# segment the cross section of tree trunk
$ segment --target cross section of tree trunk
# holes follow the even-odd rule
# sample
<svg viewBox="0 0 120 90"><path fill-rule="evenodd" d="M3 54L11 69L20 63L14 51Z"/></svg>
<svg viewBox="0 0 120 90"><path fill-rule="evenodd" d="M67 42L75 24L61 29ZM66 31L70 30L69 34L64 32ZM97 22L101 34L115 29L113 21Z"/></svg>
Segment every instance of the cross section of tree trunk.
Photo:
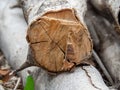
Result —
<svg viewBox="0 0 120 90"><path fill-rule="evenodd" d="M17 3L16 0L11 0L13 1L7 0L4 0L0 1L1 4L0 7L4 7L5 8L0 9L1 12L0 17L1 18L0 25L0 47L4 53L4 54L12 67L13 67L13 69L19 68L20 65L26 60L26 56L28 47L27 48L28 45L25 39L26 34L26 30L27 26L22 15L23 14L21 9L19 8L11 8L11 6L13 6ZM35 82L35 90L83 90L81 89L88 90L109 90L108 88L103 81L99 72L94 67L90 65L90 66L77 67L74 71L75 72L71 73L65 72L55 76L48 75L48 74L44 69L43 71L40 67L37 69L33 67L29 68L26 69L19 73L22 75L22 79L24 83L27 75L27 70L29 70L32 72ZM70 6L74 5L76 7L74 7L77 12L73 13L72 11L72 13L79 17L79 18L81 22L78 23L77 21L74 21L73 26L75 22L79 26L74 26L74 28L79 27L76 31L82 26L81 21L83 23L82 19L84 14L86 5L85 2L87 1L83 0L67 0L71 2ZM33 2L31 3L32 4L28 3L24 6L26 6L29 4L30 4L31 7L35 6L35 7L43 1L41 0L29 0L29 1ZM82 30L82 28L78 31L85 32L87 32L85 33L81 34L81 35L85 36L86 34L87 33L88 35L89 37L89 34L87 30ZM68 51L73 51L73 49L64 50L69 54L68 58L71 58L71 53ZM72 36L65 35L68 37L70 37L70 39L68 43L73 42L73 43L74 45L73 39L74 41L74 37L71 41L71 38ZM53 0L42 0L46 3L48 1L55 1ZM43 17L40 16L40 18L44 18L44 14L42 14ZM32 10L36 12L37 12L38 9ZM65 4L60 8L64 9L63 8ZM35 22L34 21L32 18L31 21ZM69 21L69 27L71 23ZM71 47L71 45L68 45L68 47ZM38 3L34 4L35 1ZM30 19L29 17L28 21L30 21ZM24 1L28 1L28 0L24 0ZM63 0L59 0L57 1L61 1ZM29 10L29 14L30 12L30 8ZM41 4L44 6L46 5ZM41 7L38 8L42 9ZM36 20L40 21L37 19L36 19ZM84 37L83 41L85 39ZM59 22L62 23L64 22ZM29 25L31 24L30 22Z"/></svg>
<svg viewBox="0 0 120 90"><path fill-rule="evenodd" d="M43 67L50 71L57 71L68 70L74 66L74 62L76 64L80 64L85 58L90 56L91 54L92 46L90 38L88 38L88 35L85 28L84 27L75 16L75 14L73 10L71 9L65 9L67 10L63 10L54 12L49 12L44 15L39 19L37 21L33 22L28 30L28 40L30 44L31 49L32 48L35 60ZM68 65L70 66L65 66Z"/></svg>
<svg viewBox="0 0 120 90"><path fill-rule="evenodd" d="M82 63L87 59L90 58L92 49L92 42L90 38L89 33L85 27L81 22L79 18L77 17L76 10L71 8L68 1L66 0L57 1L59 0L52 0L54 1L49 1L43 2L41 6L38 8L42 8L42 10L40 9L36 9L37 14L32 15L35 8L34 7L25 8L30 5L28 4L30 3L22 2L23 3L24 3L22 7L23 7L23 10L26 17L27 22L29 23L29 27L27 33L27 39L30 45L30 46L34 59L38 66L40 66L49 71L54 72L58 72L65 71L69 70L76 65L78 65ZM30 9L30 10L28 13L27 11Z"/></svg>

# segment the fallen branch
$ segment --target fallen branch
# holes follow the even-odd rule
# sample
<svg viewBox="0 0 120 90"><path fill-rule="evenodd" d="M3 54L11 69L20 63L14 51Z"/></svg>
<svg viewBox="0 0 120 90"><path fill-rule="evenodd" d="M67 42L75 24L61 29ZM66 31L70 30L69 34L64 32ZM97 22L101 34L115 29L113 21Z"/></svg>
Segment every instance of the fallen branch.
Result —
<svg viewBox="0 0 120 90"><path fill-rule="evenodd" d="M95 51L94 49L93 51L93 55L96 61L100 67L107 78L111 84L112 86L114 83L114 82L111 77L109 73L103 64L101 59L99 57Z"/></svg>
<svg viewBox="0 0 120 90"><path fill-rule="evenodd" d="M93 38L95 46L94 47L101 59L106 68L110 74L110 75L114 81L114 83L118 80L120 79L120 73L119 75L120 70L119 69L120 63L119 59L120 59L119 55L120 53L119 49L120 47L119 48L120 40L119 42L120 36L119 37L118 33L115 32L114 28L109 22L105 20L106 19L94 11L95 10L90 7L88 7L88 10L85 17L85 20L87 24L89 30L91 31L92 29L89 27L93 27L96 33L97 37L99 37L99 44L95 44L97 43L94 39L95 38L94 35L95 37L94 33L91 33L92 38ZM93 24L90 24L91 23Z"/></svg>
<svg viewBox="0 0 120 90"><path fill-rule="evenodd" d="M17 90L19 83L20 85L21 78L19 77L15 86L13 90Z"/></svg>

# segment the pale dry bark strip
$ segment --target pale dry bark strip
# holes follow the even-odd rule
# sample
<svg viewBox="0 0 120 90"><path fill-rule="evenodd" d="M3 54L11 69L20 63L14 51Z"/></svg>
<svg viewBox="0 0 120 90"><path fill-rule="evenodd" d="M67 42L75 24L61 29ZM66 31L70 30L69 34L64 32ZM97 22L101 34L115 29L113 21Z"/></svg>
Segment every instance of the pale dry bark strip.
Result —
<svg viewBox="0 0 120 90"><path fill-rule="evenodd" d="M95 51L94 49L93 51L93 55L97 63L98 63L100 67L103 71L103 72L112 85L114 84L114 82L111 77L109 73L103 64L101 59L99 57Z"/></svg>
<svg viewBox="0 0 120 90"><path fill-rule="evenodd" d="M120 7L119 9L120 5L120 1L118 0L113 0L115 1L111 0L90 0L90 2L96 11L97 12L109 21L114 28L114 30L118 32L119 34L120 32L120 25L118 19L118 15L120 11Z"/></svg>
<svg viewBox="0 0 120 90"><path fill-rule="evenodd" d="M21 78L19 77L15 86L13 90L17 90L19 83L20 85Z"/></svg>

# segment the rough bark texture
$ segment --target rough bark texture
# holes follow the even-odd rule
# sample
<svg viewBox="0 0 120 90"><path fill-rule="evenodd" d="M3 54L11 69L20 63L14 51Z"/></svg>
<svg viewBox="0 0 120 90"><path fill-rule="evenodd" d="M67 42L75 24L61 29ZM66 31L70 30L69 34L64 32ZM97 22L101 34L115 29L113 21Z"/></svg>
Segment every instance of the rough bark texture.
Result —
<svg viewBox="0 0 120 90"><path fill-rule="evenodd" d="M30 22L36 20L36 18L40 17L45 13L52 10L59 10L67 8L73 8L74 6L74 10L75 9L77 13L76 13L78 17L81 21L84 25L84 20L83 16L85 15L85 12L87 8L85 7L87 7L86 2L88 0L81 1L83 0L76 0L78 1L70 0L51 0L53 1L45 0L33 0L35 1L31 0L25 0L27 1L23 0L20 0L20 2L22 5L23 10L26 20L28 23L28 24L32 23Z"/></svg>
<svg viewBox="0 0 120 90"><path fill-rule="evenodd" d="M120 52L120 45L119 47L120 43L120 37L116 31L115 32L113 25L112 27L112 23L110 23L101 15L95 12L93 8L91 8L88 4L88 10L85 17L85 20L89 30L91 33L92 38L94 43L94 47L97 52L98 50L98 54L99 54L102 61L110 73L113 78L115 82L119 79L120 81L120 69L119 71L120 63L120 56L119 58ZM118 4L120 5L119 1L117 4ZM113 11L115 11L114 8ZM113 14L115 13L113 12L112 12ZM118 7L117 5L115 6ZM117 9L118 11L118 8Z"/></svg>
<svg viewBox="0 0 120 90"><path fill-rule="evenodd" d="M111 0L87 0L90 1L91 5L93 5L93 6L97 13L99 13L99 15L100 15L107 19L111 24L114 28L114 30L118 32L119 34L120 32L120 28L118 20L118 16L120 9L119 10L120 2L119 0L113 0L115 1Z"/></svg>
<svg viewBox="0 0 120 90"><path fill-rule="evenodd" d="M104 82L101 82L101 78L102 79L99 74L93 66L85 66L83 67L79 68L81 67L76 68L74 72L72 73L63 73L56 76L51 76L46 73L47 72L40 73L36 72L35 74L42 76L38 78L40 79L36 78L36 83L38 83L39 83L41 84L37 84L36 84L36 88L41 88L39 89L35 89L38 90L82 90L80 89L87 90L109 90L108 88L104 86ZM40 82L43 82L41 83Z"/></svg>
<svg viewBox="0 0 120 90"><path fill-rule="evenodd" d="M119 20L118 15L120 12L120 0L113 0L115 1L111 0L108 0L108 3L111 8L113 14L117 22L118 22L118 18Z"/></svg>
<svg viewBox="0 0 120 90"><path fill-rule="evenodd" d="M2 14L1 13L0 18L2 18L0 24L0 47L4 53L7 59L11 65L14 69L18 68L25 60L27 56L28 45L27 44L25 37L26 33L26 29L27 27L25 22L23 18L21 9L17 8L9 8L17 3L16 2L15 0L14 1L4 0L4 2L2 1L0 1L1 3L3 2L4 4L3 8L1 9L0 10ZM29 70L34 70L33 74L35 81L35 90L73 90L73 89L80 90L101 90L108 90L108 88L104 83L98 71L92 66L89 66L85 67L80 67L76 68L74 72L72 73L67 72L65 73L60 74L56 76L49 76L47 72L39 68L37 69L29 68ZM27 74L27 70L20 72L24 81ZM10 21L14 21L13 24L11 24L12 22ZM82 3L79 5L82 6ZM80 0L81 2L84 0ZM85 10L80 10L83 11ZM2 3L1 5L3 5ZM76 5L78 5L77 3Z"/></svg>

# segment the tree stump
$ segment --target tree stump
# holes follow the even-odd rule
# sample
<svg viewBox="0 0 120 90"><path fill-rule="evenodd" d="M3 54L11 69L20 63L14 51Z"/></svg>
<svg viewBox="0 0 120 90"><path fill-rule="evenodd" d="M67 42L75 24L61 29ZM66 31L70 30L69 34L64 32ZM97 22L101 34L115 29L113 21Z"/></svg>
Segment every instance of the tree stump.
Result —
<svg viewBox="0 0 120 90"><path fill-rule="evenodd" d="M30 8L31 4L30 6L30 3L33 3L28 0L26 1L21 1L23 9L26 19L29 24L29 27L27 31L27 41L29 42L30 50L31 48L31 53L34 59L35 64L47 70L47 71L54 72L68 71L69 70L75 66L86 62L87 64L87 61L83 61L90 58L92 50L92 42L88 31L77 16L77 10L73 9L70 7L70 3L66 0L64 0L58 1L60 0L46 1L41 3L38 9L35 8L37 5Z"/></svg>
<svg viewBox="0 0 120 90"><path fill-rule="evenodd" d="M4 10L3 8L1 9L0 10L1 11L0 18L2 18L0 22L0 47L4 53L7 59L11 65L15 70L17 68L25 61L28 47L27 47L28 45L25 38L27 25L26 24L22 15L22 12L20 8L11 8L11 6L14 6L17 2L14 0L12 1L6 0L2 1L0 1L0 3L5 2L4 6ZM25 83L25 78L27 75L27 70L34 71L32 72L35 82L35 90L68 90L75 90L73 89L79 90L83 90L81 89L88 90L99 90L97 89L104 90L109 90L108 88L103 81L99 72L94 67L90 65L91 66L78 67L75 69L73 73L67 72L65 72L55 76L48 75L48 73L40 68L37 69L32 67L22 71L22 72L19 73L22 74L22 78ZM72 3L68 6L74 6L75 10L76 10L76 14L82 23L85 28L85 25L83 19L84 14L86 10L86 1L84 0L67 0ZM34 23L35 18L34 20L29 18L28 21L29 26L31 24L30 21L33 21ZM32 2L38 2L38 0L29 0ZM41 2L35 4L35 6L36 6L42 2L42 0L40 0ZM35 13L32 13L30 17L34 16ZM31 7L32 7L34 3L31 3ZM10 21L14 21L14 24L10 24L13 23ZM45 0L45 2L48 1L50 0ZM30 14L30 9L28 11ZM36 11L36 9L32 10L35 11ZM79 24L78 22L78 26L79 28ZM0 8L2 6L1 4ZM60 6L62 7L64 6ZM40 9L42 9L41 7ZM65 8L61 8L63 9ZM84 29L83 31L85 31Z"/></svg>
<svg viewBox="0 0 120 90"><path fill-rule="evenodd" d="M31 48L35 59L37 63L39 63L40 66L48 70L49 71L53 72L66 71L70 69L75 65L77 65L83 62L83 60L87 59L91 56L92 44L90 37L86 29L76 17L75 14L74 10L70 9L63 9L65 10L47 12L41 17L37 20L31 24L28 30L27 38L29 42Z"/></svg>

